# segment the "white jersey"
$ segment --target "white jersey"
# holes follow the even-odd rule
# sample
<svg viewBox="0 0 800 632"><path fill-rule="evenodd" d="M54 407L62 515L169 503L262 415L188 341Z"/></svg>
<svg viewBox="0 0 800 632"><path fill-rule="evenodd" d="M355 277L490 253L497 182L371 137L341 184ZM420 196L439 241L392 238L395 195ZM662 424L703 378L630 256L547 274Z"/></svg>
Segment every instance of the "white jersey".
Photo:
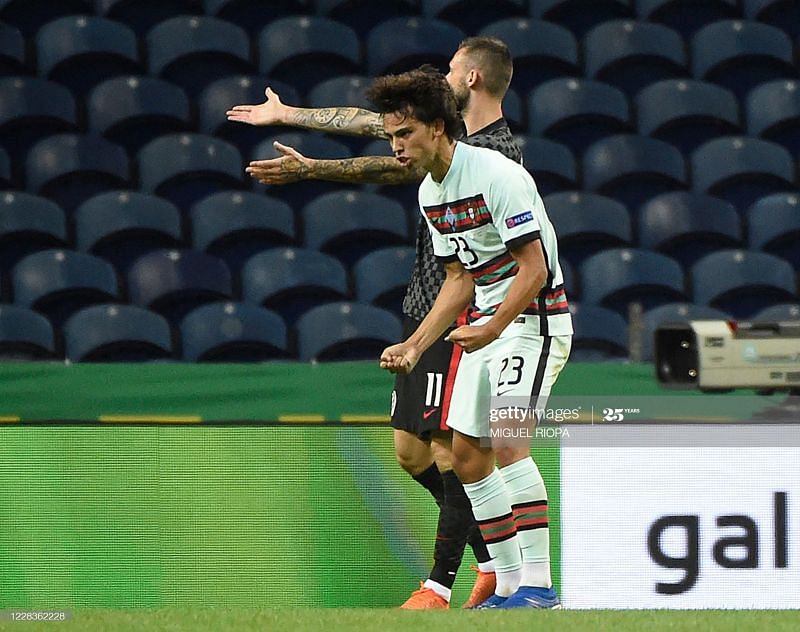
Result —
<svg viewBox="0 0 800 632"><path fill-rule="evenodd" d="M554 336L571 334L573 330L558 255L556 235L531 176L524 167L495 151L457 142L450 167L442 183L435 182L429 172L419 188L419 205L430 229L435 255L447 263L458 259L472 276L475 284L475 308L471 315L472 320L494 314L507 295L518 267L509 251L527 242L540 239L549 273L545 286L538 296L533 296L522 314L537 315L538 334Z"/></svg>

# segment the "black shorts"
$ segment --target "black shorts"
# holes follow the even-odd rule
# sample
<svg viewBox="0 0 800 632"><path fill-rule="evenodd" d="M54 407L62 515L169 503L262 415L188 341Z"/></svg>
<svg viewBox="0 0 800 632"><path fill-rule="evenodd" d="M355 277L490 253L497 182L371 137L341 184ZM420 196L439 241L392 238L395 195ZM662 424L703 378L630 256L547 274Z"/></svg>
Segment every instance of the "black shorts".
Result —
<svg viewBox="0 0 800 632"><path fill-rule="evenodd" d="M397 374L391 401L391 427L403 430L413 433L425 440L429 440L432 432L438 430L449 431L446 421L456 368L462 352L460 347L444 340L450 330L447 330L422 356L412 372L407 375ZM406 317L403 324L403 340L409 337L418 327L420 322Z"/></svg>

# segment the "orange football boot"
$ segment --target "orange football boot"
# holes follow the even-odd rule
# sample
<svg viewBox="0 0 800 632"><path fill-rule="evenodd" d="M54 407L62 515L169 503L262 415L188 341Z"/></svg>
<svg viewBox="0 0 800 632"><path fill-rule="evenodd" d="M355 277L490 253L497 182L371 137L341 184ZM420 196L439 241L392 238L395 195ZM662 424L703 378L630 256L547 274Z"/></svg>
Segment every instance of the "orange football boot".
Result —
<svg viewBox="0 0 800 632"><path fill-rule="evenodd" d="M495 572L481 572L477 566L471 566L470 568L477 573L477 577L469 598L462 607L466 609L473 609L494 594L496 587L496 576Z"/></svg>
<svg viewBox="0 0 800 632"><path fill-rule="evenodd" d="M413 592L406 602L399 607L402 609L420 610L427 609L449 609L449 602L439 595L432 589L424 586L423 582L420 582L420 589Z"/></svg>

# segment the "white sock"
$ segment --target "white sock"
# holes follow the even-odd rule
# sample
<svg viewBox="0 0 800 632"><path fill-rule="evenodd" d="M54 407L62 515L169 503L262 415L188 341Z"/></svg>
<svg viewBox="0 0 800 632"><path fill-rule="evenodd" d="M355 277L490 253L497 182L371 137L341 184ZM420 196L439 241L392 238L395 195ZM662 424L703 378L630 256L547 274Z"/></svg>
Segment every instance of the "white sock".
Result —
<svg viewBox="0 0 800 632"><path fill-rule="evenodd" d="M438 595L445 599L449 604L451 597L452 590L448 588L433 580L429 578L424 582L423 586L431 589Z"/></svg>

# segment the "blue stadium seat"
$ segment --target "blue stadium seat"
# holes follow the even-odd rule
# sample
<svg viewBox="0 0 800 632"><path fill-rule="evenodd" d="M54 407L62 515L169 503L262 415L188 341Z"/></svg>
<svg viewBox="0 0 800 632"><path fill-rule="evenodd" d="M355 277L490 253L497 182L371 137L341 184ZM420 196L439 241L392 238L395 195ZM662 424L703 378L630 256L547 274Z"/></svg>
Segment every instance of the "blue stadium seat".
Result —
<svg viewBox="0 0 800 632"><path fill-rule="evenodd" d="M767 82L753 89L747 97L745 105L748 134L783 145L793 155L800 158L800 81L792 80L778 80L771 82Z"/></svg>
<svg viewBox="0 0 800 632"><path fill-rule="evenodd" d="M69 246L65 216L61 208L50 200L22 192L11 191L0 194L0 269L9 270L22 258L36 251L51 248L63 248Z"/></svg>
<svg viewBox="0 0 800 632"><path fill-rule="evenodd" d="M78 118L75 100L69 90L63 86L43 79L32 77L9 77L0 79L0 134L3 146L8 150L16 164L24 164L24 160L30 147L43 138L57 133L78 131Z"/></svg>
<svg viewBox="0 0 800 632"><path fill-rule="evenodd" d="M318 197L303 208L302 217L304 228L304 247L316 249L336 257L349 267L367 253L378 248L403 245L409 242L408 224L406 212L398 202L378 194L356 191L336 191Z"/></svg>
<svg viewBox="0 0 800 632"><path fill-rule="evenodd" d="M419 0L383 0L379 3L372 0L316 0L316 10L317 14L339 21L353 28L361 37L365 37L371 28L380 23L390 19L420 14Z"/></svg>
<svg viewBox="0 0 800 632"><path fill-rule="evenodd" d="M681 79L660 81L641 90L635 99L639 133L665 141L677 147L684 153L689 153L705 142L720 136L736 134L741 132L738 100L733 93L721 87L705 82Z"/></svg>
<svg viewBox="0 0 800 632"><path fill-rule="evenodd" d="M691 42L692 73L694 77L720 84L733 92L741 99L756 85L776 79L797 77L797 71L793 64L793 52L791 39L780 29L761 23L737 20L725 20L708 25L695 34Z"/></svg>
<svg viewBox="0 0 800 632"><path fill-rule="evenodd" d="M521 98L515 89L509 88L505 95L502 103L503 115L512 130L523 132L527 130L527 125L524 106Z"/></svg>
<svg viewBox="0 0 800 632"><path fill-rule="evenodd" d="M760 311L752 317L752 320L765 321L795 321L800 320L800 304L779 304L768 307Z"/></svg>
<svg viewBox="0 0 800 632"><path fill-rule="evenodd" d="M720 310L706 306L689 303L668 303L647 311L643 316L643 331L641 357L642 361L652 361L654 357L654 339L655 331L662 325L669 323L677 323L703 319L724 320L730 319L729 315Z"/></svg>
<svg viewBox="0 0 800 632"><path fill-rule="evenodd" d="M73 362L137 362L172 359L174 355L173 341L169 323L161 316L145 309L131 305L111 304L88 307L77 312L64 323L63 330L65 353L67 359Z"/></svg>
<svg viewBox="0 0 800 632"><path fill-rule="evenodd" d="M296 243L293 212L289 205L282 201L255 193L223 191L207 197L191 208L192 242L193 247L223 259L233 272L238 272L245 261L258 252L281 246L287 246Z"/></svg>
<svg viewBox="0 0 800 632"><path fill-rule="evenodd" d="M583 157L583 178L584 188L618 199L629 208L637 208L645 201L662 193L687 188L686 167L683 157L678 149L660 140L636 135L615 135L598 141L587 149Z"/></svg>
<svg viewBox="0 0 800 632"><path fill-rule="evenodd" d="M283 102L292 105L301 105L300 96L294 88L281 82L252 75L233 75L216 81L207 86L200 95L196 103L197 106L200 132L220 138L236 146L243 155L248 155L254 146L266 137L270 137L282 130L277 126L261 127L257 132L251 126L227 120L226 113L232 106L243 104L259 104L265 101L265 88L269 85L279 96Z"/></svg>
<svg viewBox="0 0 800 632"><path fill-rule="evenodd" d="M173 204L162 198L133 191L112 191L90 198L75 211L76 240L78 249L104 258L112 263L122 276L126 274L133 262L146 253L164 248L179 248L183 245L180 212Z"/></svg>
<svg viewBox="0 0 800 632"><path fill-rule="evenodd" d="M373 304L384 309L387 309L402 317L402 305L408 283L413 269L416 256L415 248L408 247L391 247L376 250L362 257L353 267L353 273L356 299L360 302Z"/></svg>
<svg viewBox="0 0 800 632"><path fill-rule="evenodd" d="M792 38L800 36L800 2L796 0L743 0L743 12L745 18L769 24L783 30Z"/></svg>
<svg viewBox="0 0 800 632"><path fill-rule="evenodd" d="M629 212L620 202L595 194L572 191L549 195L543 200L549 217L558 235L559 260L567 260L577 267L586 258L603 249L630 245L633 236Z"/></svg>
<svg viewBox="0 0 800 632"><path fill-rule="evenodd" d="M122 74L140 74L142 70L136 36L131 29L122 24L97 16L78 15L61 18L47 24L40 29L36 37L36 46L39 75L66 85L76 94L84 95L101 81Z"/></svg>
<svg viewBox="0 0 800 632"><path fill-rule="evenodd" d="M335 76L359 73L362 69L360 44L357 34L352 28L330 19L317 16L292 16L278 19L267 25L261 32L258 39L259 53L259 73L267 77L288 83L304 95L319 82Z"/></svg>
<svg viewBox="0 0 800 632"><path fill-rule="evenodd" d="M75 14L92 13L92 0L0 0L0 21L11 24L18 28L25 37L32 37L44 25L58 18Z"/></svg>
<svg viewBox="0 0 800 632"><path fill-rule="evenodd" d="M160 137L145 145L138 154L139 170L142 190L167 198L183 210L187 210L191 205L210 194L227 189L242 189L245 185L242 158L237 149L224 141L202 134L175 134Z"/></svg>
<svg viewBox="0 0 800 632"><path fill-rule="evenodd" d="M51 324L44 316L26 308L10 305L0 304L0 360L4 361L35 360L43 360L56 359L58 355L54 333Z"/></svg>
<svg viewBox="0 0 800 632"><path fill-rule="evenodd" d="M128 188L130 178L130 166L125 150L121 147L95 135L59 134L44 139L35 144L28 153L26 164L27 187L29 191L51 198L69 212L90 197L110 189Z"/></svg>
<svg viewBox="0 0 800 632"><path fill-rule="evenodd" d="M499 38L506 43L513 58L514 68L511 85L523 96L542 83L566 76L577 76L580 72L578 42L572 33L561 26L544 21L519 18L513 18L493 22L481 30L480 34Z"/></svg>
<svg viewBox="0 0 800 632"><path fill-rule="evenodd" d="M741 218L731 203L708 195L688 192L674 192L658 196L650 200L641 207L638 213L639 243L640 247L660 252L677 260L686 268L707 254L719 249L740 247L742 243Z"/></svg>
<svg viewBox="0 0 800 632"><path fill-rule="evenodd" d="M528 136L514 136L522 152L524 165L534 178L540 195L544 196L555 192L579 188L577 184L578 179L577 166L575 158L569 148L554 141L542 138L536 138Z"/></svg>
<svg viewBox="0 0 800 632"><path fill-rule="evenodd" d="M362 360L377 360L384 348L389 345L400 341L402 331L400 320L392 313L373 306L354 303L339 302L312 308L297 321L297 329L299 356L301 361L317 360L321 361Z"/></svg>
<svg viewBox="0 0 800 632"><path fill-rule="evenodd" d="M603 137L630 131L630 115L628 101L625 95L616 88L600 82L570 78L563 78L546 82L533 91L528 100L528 117L531 123L531 130L535 135L547 137L570 147L573 152L580 154L591 144Z"/></svg>
<svg viewBox="0 0 800 632"><path fill-rule="evenodd" d="M0 189L4 189L13 188L14 183L11 171L11 161L6 151L0 148Z"/></svg>
<svg viewBox="0 0 800 632"><path fill-rule="evenodd" d="M586 259L580 267L582 286L581 300L586 304L593 304L610 308L626 317L629 304L638 301L645 310L664 303L685 300L684 274L678 262L664 255L644 250L618 248L602 251Z"/></svg>
<svg viewBox="0 0 800 632"><path fill-rule="evenodd" d="M720 138L706 143L693 152L691 159L694 191L705 192L732 202L739 210L743 211L758 198L774 193L794 189L795 167L789 152L779 145L759 139L738 136Z"/></svg>
<svg viewBox="0 0 800 632"><path fill-rule="evenodd" d="M579 299L580 293L579 280L572 265L566 258L559 258L559 264L562 270L563 283L567 296L569 300Z"/></svg>
<svg viewBox="0 0 800 632"><path fill-rule="evenodd" d="M578 37L581 37L594 26L600 23L616 19L633 17L633 0L530 0L530 11L533 18L559 23L567 28Z"/></svg>
<svg viewBox="0 0 800 632"><path fill-rule="evenodd" d="M310 13L312 4L311 0L271 0L267 3L262 0L203 0L206 14L222 19L235 24L248 31L251 36L255 36L269 23L279 18L293 15ZM320 0L316 0L318 6Z"/></svg>
<svg viewBox="0 0 800 632"><path fill-rule="evenodd" d="M461 42L465 37L465 33L454 25L438 20L411 17L390 19L374 27L369 33L366 40L366 57L368 73L373 76L397 73L413 69L425 63L433 65L444 72L448 67L449 61Z"/></svg>
<svg viewBox="0 0 800 632"><path fill-rule="evenodd" d="M111 264L95 256L66 250L50 249L31 254L19 261L13 269L11 276L15 304L33 309L47 316L53 325L59 327L74 311L91 305L119 301L120 295L117 276Z"/></svg>
<svg viewBox="0 0 800 632"><path fill-rule="evenodd" d="M528 0L421 0L422 15L429 19L438 19L453 24L469 34L475 34L485 25L495 20L503 19L526 18L528 14Z"/></svg>
<svg viewBox="0 0 800 632"><path fill-rule="evenodd" d="M267 309L246 303L220 302L202 306L189 313L180 324L184 360L196 362L261 362L276 359L283 359L289 356L286 326L279 315Z"/></svg>
<svg viewBox="0 0 800 632"><path fill-rule="evenodd" d="M134 262L127 275L129 295L132 303L142 306L157 312L166 318L172 325L176 325L191 310L206 303L223 300L231 300L233 292L231 272L222 260L202 252L191 250L157 250L144 255Z"/></svg>
<svg viewBox="0 0 800 632"><path fill-rule="evenodd" d="M183 91L171 83L150 77L125 76L111 79L100 84L89 95L87 101L88 118L90 131L99 134L124 147L132 156L148 142L165 134L189 131L192 126L189 100Z"/></svg>
<svg viewBox="0 0 800 632"><path fill-rule="evenodd" d="M12 25L0 22L0 76L13 75L23 75L31 73L26 60L25 41L19 30Z"/></svg>
<svg viewBox="0 0 800 632"><path fill-rule="evenodd" d="M138 37L142 37L154 26L172 17L196 14L201 14L203 9L202 0L95 0L97 14L125 23L135 31Z"/></svg>
<svg viewBox="0 0 800 632"><path fill-rule="evenodd" d="M740 17L737 0L637 0L636 5L638 19L661 23L681 33L682 36L687 37L706 25L716 21Z"/></svg>
<svg viewBox="0 0 800 632"><path fill-rule="evenodd" d="M349 294L345 268L337 259L316 251L292 248L280 248L263 252L254 256L246 262L241 271L242 295L245 301L272 309L280 314L286 322L294 323L299 315L311 308L328 302L345 299Z"/></svg>
<svg viewBox="0 0 800 632"><path fill-rule="evenodd" d="M788 260L794 266L796 270L800 270L800 195L796 192L791 193L777 193L758 200L747 210L749 246L751 250L761 250Z"/></svg>
<svg viewBox="0 0 800 632"><path fill-rule="evenodd" d="M587 34L584 41L586 76L615 85L632 97L647 85L660 80L688 76L686 51L679 34L662 25L630 20L616 20L599 24Z"/></svg>
<svg viewBox="0 0 800 632"><path fill-rule="evenodd" d="M618 313L609 309L593 305L571 302L570 307L574 331L570 360L576 361L604 361L625 359L628 355L628 329L625 319Z"/></svg>
<svg viewBox="0 0 800 632"><path fill-rule="evenodd" d="M723 250L710 254L696 262L691 269L694 302L720 309L737 318L749 317L768 306L797 300L795 272L787 261L765 253L742 250Z"/></svg>
<svg viewBox="0 0 800 632"><path fill-rule="evenodd" d="M195 97L208 85L214 81L233 74L251 74L255 69L251 60L250 43L246 31L235 25L209 16L178 16L157 24L147 34L146 38L149 55L149 66L150 74L164 78L182 87L190 96Z"/></svg>

